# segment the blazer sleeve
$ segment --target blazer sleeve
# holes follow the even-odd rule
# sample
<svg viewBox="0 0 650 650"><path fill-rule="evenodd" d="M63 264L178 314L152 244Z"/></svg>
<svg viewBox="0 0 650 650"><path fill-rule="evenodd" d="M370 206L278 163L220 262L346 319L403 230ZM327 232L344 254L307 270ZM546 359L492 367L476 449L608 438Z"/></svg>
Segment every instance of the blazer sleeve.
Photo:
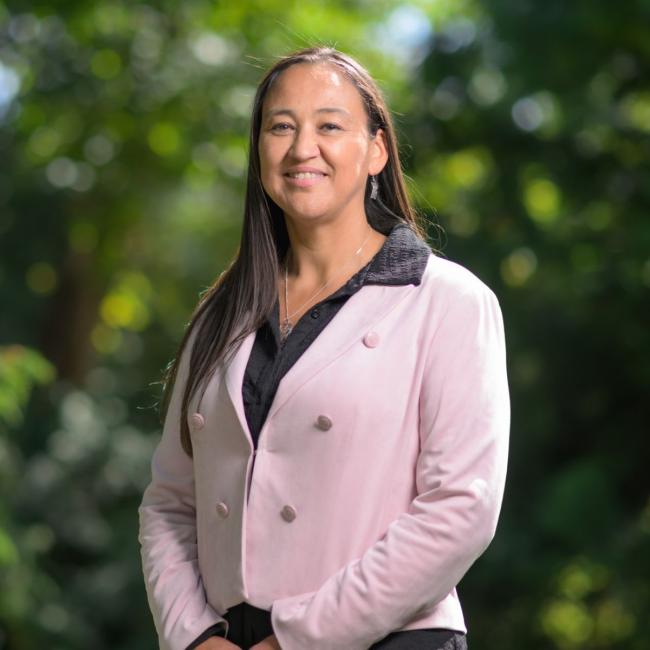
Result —
<svg viewBox="0 0 650 650"><path fill-rule="evenodd" d="M419 400L420 451L415 470L417 494L406 511L390 524L385 534L359 558L342 567L317 590L273 601L271 612L273 629L283 650L310 648L314 650L362 650L429 610L447 596L493 539L504 493L510 424L510 402L507 378L504 328L499 302L490 287L477 280L455 295L432 333L428 335Z"/></svg>
<svg viewBox="0 0 650 650"><path fill-rule="evenodd" d="M161 650L185 650L205 629L222 622L227 632L228 622L210 606L206 598L198 565L193 464L180 445L180 416L182 395L188 377L189 359L196 331L196 327L189 337L182 354L165 419L161 438L154 451L151 464L151 481L145 490L138 511L142 567L149 606L151 610Z"/></svg>

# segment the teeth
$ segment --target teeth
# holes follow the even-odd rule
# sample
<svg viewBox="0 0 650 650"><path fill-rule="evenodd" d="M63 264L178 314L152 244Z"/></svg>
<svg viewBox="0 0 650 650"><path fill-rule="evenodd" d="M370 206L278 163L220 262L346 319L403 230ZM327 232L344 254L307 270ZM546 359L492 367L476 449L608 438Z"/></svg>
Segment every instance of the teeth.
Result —
<svg viewBox="0 0 650 650"><path fill-rule="evenodd" d="M324 174L312 172L302 172L300 173L293 173L289 174L290 177L300 179L314 178L323 176Z"/></svg>

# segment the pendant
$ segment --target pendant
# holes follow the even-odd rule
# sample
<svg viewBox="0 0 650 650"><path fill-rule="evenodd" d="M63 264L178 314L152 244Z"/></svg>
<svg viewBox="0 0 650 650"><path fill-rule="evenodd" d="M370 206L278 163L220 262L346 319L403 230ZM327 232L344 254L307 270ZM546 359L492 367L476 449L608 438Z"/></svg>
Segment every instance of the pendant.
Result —
<svg viewBox="0 0 650 650"><path fill-rule="evenodd" d="M282 339L286 339L292 330L293 328L291 324L288 320L284 319L286 320L280 325L280 332Z"/></svg>

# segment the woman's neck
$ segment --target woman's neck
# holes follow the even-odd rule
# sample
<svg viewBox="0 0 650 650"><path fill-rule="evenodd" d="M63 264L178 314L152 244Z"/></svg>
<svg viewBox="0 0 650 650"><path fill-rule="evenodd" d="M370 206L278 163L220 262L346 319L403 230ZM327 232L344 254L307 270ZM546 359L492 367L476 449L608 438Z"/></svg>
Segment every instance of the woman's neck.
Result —
<svg viewBox="0 0 650 650"><path fill-rule="evenodd" d="M364 220L353 224L347 223L341 226L330 224L301 230L295 227L289 229L290 247L285 261L288 265L289 285L320 286L337 275L350 276L369 261L378 251L386 240L386 236L372 228L364 217ZM284 277L284 265L281 273Z"/></svg>

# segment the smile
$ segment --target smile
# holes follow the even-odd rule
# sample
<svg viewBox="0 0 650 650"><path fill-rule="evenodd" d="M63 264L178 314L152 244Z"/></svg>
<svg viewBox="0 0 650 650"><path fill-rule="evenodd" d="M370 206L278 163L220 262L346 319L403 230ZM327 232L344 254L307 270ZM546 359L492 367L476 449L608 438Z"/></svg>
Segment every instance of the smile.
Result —
<svg viewBox="0 0 650 650"><path fill-rule="evenodd" d="M314 172L301 172L297 173L289 173L284 175L290 184L301 187L307 187L318 183L327 176L326 174Z"/></svg>
<svg viewBox="0 0 650 650"><path fill-rule="evenodd" d="M325 175L325 174L313 172L300 172L298 173L290 173L286 175L290 177L291 178L312 178L321 177Z"/></svg>

